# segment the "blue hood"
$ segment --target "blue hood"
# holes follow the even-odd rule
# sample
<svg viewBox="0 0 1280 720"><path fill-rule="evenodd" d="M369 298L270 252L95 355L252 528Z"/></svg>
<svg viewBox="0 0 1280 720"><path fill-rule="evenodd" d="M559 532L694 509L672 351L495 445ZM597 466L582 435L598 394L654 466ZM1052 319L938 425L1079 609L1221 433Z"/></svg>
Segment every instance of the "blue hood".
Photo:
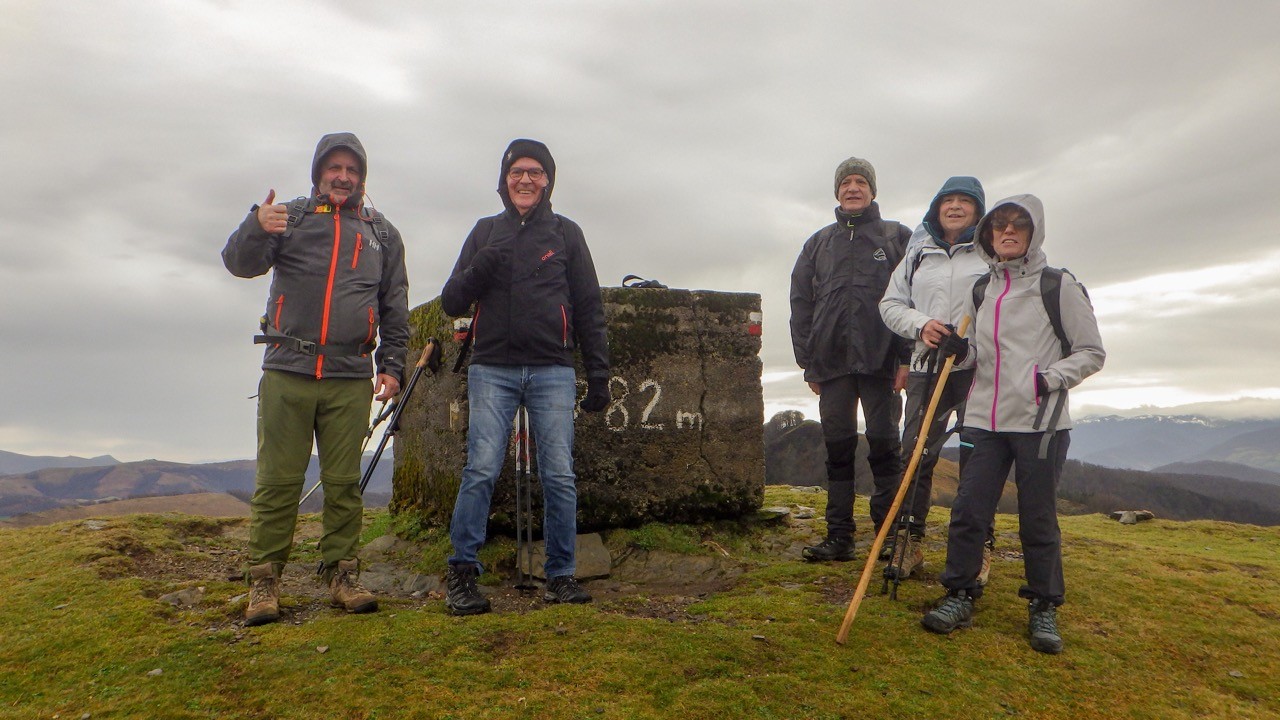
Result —
<svg viewBox="0 0 1280 720"><path fill-rule="evenodd" d="M948 179L936 194L923 220L924 227L934 239L941 244L943 234L939 221L939 207L941 199L947 195L957 193L964 194L974 199L977 205L975 218L982 218L985 213L985 193L979 180L970 176L953 176ZM973 236L972 230L967 230L958 242L969 242Z"/></svg>

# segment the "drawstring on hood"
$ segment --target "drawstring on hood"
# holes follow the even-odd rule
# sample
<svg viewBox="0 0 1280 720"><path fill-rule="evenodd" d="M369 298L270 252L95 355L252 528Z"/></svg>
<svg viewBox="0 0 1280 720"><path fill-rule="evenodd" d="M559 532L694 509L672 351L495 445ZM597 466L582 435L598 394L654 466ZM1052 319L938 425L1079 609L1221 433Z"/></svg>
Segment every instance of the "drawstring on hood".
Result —
<svg viewBox="0 0 1280 720"><path fill-rule="evenodd" d="M518 217L520 215L509 195L506 180L507 175L514 163L521 158L530 158L540 163L546 173L548 182L537 205L530 213L530 218L545 212L550 212L550 196L554 187L556 170L554 160L545 144L535 140L521 138L512 141L504 152L501 164L497 190L506 209Z"/></svg>

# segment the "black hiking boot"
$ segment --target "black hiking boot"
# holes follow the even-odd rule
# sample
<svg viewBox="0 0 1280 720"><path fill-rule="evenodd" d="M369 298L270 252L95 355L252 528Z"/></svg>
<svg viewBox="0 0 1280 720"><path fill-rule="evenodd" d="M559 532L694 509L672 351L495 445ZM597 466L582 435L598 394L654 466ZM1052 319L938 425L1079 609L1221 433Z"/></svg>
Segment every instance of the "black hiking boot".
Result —
<svg viewBox="0 0 1280 720"><path fill-rule="evenodd" d="M468 615L485 613L490 611L490 601L480 594L476 582L478 575L478 568L473 564L450 564L447 576L447 584L446 607L452 615Z"/></svg>
<svg viewBox="0 0 1280 720"><path fill-rule="evenodd" d="M578 584L577 580L573 576L568 575L552 578L546 584L543 598L544 602L553 603L584 604L592 601L592 596Z"/></svg>
<svg viewBox="0 0 1280 720"><path fill-rule="evenodd" d="M818 545L804 548L801 554L805 560L814 562L835 561L852 561L854 557L854 544L851 538L828 538Z"/></svg>
<svg viewBox="0 0 1280 720"><path fill-rule="evenodd" d="M1063 642L1059 634L1056 623L1056 607L1048 600L1037 599L1031 601L1029 605L1029 624L1028 628L1030 645L1036 651L1051 654L1061 653L1063 649Z"/></svg>
<svg viewBox="0 0 1280 720"><path fill-rule="evenodd" d="M930 631L941 634L948 634L957 629L970 627L972 623L973 599L967 592L961 590L948 593L937 606L922 617L921 624Z"/></svg>

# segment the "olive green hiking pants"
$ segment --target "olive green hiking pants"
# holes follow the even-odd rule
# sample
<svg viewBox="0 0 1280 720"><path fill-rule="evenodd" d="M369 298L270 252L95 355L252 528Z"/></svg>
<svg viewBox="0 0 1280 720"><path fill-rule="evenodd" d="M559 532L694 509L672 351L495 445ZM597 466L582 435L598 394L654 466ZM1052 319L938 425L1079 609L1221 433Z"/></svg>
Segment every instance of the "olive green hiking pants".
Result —
<svg viewBox="0 0 1280 720"><path fill-rule="evenodd" d="M324 500L320 549L326 567L354 557L362 525L362 500L359 488L361 446L369 420L373 387L371 379L317 379L308 375L266 369L260 382L258 400L256 489L252 499L249 544L250 566L271 562L282 568L292 547L300 499L314 441L318 453Z"/></svg>

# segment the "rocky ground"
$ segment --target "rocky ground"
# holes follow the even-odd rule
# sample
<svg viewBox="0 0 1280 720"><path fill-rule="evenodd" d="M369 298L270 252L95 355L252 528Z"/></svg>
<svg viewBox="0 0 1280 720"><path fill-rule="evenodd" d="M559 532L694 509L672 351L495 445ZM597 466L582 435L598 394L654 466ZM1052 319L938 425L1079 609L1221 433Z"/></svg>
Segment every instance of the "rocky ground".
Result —
<svg viewBox="0 0 1280 720"><path fill-rule="evenodd" d="M597 533L578 537L578 576L603 610L632 616L698 622L686 609L706 596L733 587L740 575L761 561L733 554L713 539L704 539L700 553L691 554L631 547L610 553ZM158 601L186 607L208 606L204 589L213 583L237 583L247 559L248 519L230 519L206 524L195 523L173 550L133 554L135 575L154 582ZM392 535L383 535L361 547L362 584L379 596L385 612L442 608L444 590L443 568L434 573L422 570L423 547ZM752 552L783 561L802 562L802 548L821 541L824 530L819 511L798 502L761 511L758 532L753 534ZM314 561L289 563L282 578L282 621L301 625L320 613L338 612L329 606L327 588L321 584ZM481 587L499 613L527 613L543 607L541 578L520 582L513 561L506 567L492 568ZM822 585L824 597L834 604L848 604L871 542L869 518L860 517L858 541L859 559L852 563L832 564L832 573L815 581ZM248 598L242 593L231 596L210 630L242 626L242 613ZM314 548L322 529L318 521L300 522L295 537L298 548ZM1005 538L998 560L1020 560L1015 538ZM931 533L927 541L932 558L944 553L945 538ZM926 566L924 573L911 581L934 582L940 567ZM535 543L530 567L542 567L541 543ZM820 488L794 488L801 498L811 492L817 501ZM878 576L873 580L872 592L881 589ZM90 519L85 524L104 522Z"/></svg>

